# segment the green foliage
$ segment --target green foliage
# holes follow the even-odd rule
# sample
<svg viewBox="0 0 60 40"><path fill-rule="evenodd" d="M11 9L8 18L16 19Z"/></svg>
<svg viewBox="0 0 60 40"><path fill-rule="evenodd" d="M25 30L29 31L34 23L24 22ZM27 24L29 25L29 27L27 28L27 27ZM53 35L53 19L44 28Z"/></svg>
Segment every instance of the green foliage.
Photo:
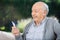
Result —
<svg viewBox="0 0 60 40"><path fill-rule="evenodd" d="M1 31L5 30L5 26L1 26L3 27L0 27L0 30L3 30Z"/></svg>
<svg viewBox="0 0 60 40"><path fill-rule="evenodd" d="M20 20L22 18L27 18L31 17L31 9L33 4L38 1L43 1L49 5L49 9L50 9L48 16L54 15L55 16L59 19L60 19L60 13L59 15L60 11L60 0L0 0L0 25L1 27L5 25L8 21L9 20L19 19ZM23 24L22 26L24 26Z"/></svg>
<svg viewBox="0 0 60 40"><path fill-rule="evenodd" d="M21 31L19 32L23 32L23 31L26 26L32 19L33 18L29 18L27 19L23 19L19 21L18 22L17 28Z"/></svg>

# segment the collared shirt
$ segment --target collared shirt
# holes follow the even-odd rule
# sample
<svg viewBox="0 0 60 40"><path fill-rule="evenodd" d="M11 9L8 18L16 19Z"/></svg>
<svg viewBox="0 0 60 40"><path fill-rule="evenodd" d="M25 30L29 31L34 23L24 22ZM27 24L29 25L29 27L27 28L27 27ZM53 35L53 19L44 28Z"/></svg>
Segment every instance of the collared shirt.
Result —
<svg viewBox="0 0 60 40"><path fill-rule="evenodd" d="M34 22L34 20L28 32L28 34L26 34L26 40L42 40L43 38L44 31L44 27L46 22L46 17L37 27Z"/></svg>

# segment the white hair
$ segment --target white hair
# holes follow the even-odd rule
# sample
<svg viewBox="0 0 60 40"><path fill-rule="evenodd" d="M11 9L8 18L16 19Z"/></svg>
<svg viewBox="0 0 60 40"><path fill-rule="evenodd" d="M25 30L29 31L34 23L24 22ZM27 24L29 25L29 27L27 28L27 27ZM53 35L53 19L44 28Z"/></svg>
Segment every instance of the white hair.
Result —
<svg viewBox="0 0 60 40"><path fill-rule="evenodd" d="M43 2L39 1L40 2L37 2L34 4L39 3L43 3L44 7L43 9L47 11L47 15L49 11L49 8L47 4Z"/></svg>
<svg viewBox="0 0 60 40"><path fill-rule="evenodd" d="M47 4L45 3L44 2L45 9L46 7L47 15L49 11L49 8Z"/></svg>

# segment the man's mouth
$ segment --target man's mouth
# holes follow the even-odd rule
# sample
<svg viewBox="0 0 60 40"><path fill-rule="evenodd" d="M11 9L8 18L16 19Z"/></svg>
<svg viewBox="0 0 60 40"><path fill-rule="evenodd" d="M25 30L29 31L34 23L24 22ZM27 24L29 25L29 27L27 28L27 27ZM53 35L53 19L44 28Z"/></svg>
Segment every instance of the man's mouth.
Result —
<svg viewBox="0 0 60 40"><path fill-rule="evenodd" d="M32 17L35 18L37 18L37 16Z"/></svg>

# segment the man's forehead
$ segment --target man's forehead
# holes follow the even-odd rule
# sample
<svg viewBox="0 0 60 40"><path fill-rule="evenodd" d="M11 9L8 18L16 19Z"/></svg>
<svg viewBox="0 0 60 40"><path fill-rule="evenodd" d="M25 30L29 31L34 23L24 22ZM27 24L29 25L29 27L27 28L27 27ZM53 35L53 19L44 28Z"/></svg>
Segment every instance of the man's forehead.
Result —
<svg viewBox="0 0 60 40"><path fill-rule="evenodd" d="M45 5L41 2L39 2L35 3L32 7L32 9L41 8L41 10L44 6Z"/></svg>
<svg viewBox="0 0 60 40"><path fill-rule="evenodd" d="M43 6L45 4L42 2L37 2L32 6Z"/></svg>

